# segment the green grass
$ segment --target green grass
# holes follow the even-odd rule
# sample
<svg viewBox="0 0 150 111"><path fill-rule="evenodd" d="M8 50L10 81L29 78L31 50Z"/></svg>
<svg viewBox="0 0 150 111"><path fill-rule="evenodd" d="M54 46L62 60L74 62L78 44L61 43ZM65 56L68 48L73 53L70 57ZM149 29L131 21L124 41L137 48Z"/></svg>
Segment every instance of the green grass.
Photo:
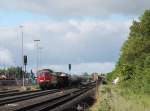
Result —
<svg viewBox="0 0 150 111"><path fill-rule="evenodd" d="M91 111L150 111L150 96L142 94L138 94L138 95L131 93L128 92L128 93L124 90L117 87L118 86L113 86L107 85L109 86L101 86L99 87L99 91L97 95L97 101L92 107L90 110Z"/></svg>

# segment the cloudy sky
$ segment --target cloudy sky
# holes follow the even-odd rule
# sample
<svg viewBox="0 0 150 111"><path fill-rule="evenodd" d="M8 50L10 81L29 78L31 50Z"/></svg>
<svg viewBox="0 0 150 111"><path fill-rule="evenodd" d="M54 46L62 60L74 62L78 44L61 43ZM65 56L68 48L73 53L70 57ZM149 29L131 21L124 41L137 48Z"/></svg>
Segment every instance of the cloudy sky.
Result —
<svg viewBox="0 0 150 111"><path fill-rule="evenodd" d="M119 57L120 49L123 43L127 39L129 32L129 28L133 20L135 20L143 13L145 9L149 9L150 5L150 0L81 0L16 0L0 0L0 64L1 68L13 66L17 66L21 65L21 30L18 26L23 25L24 47L24 54L28 56L28 69L35 69L36 65L36 52L34 40L37 39L40 39L39 46L41 49L39 55L39 63L41 68L49 68L53 69L57 71L68 71L68 64L71 63L72 65L72 72L80 73L81 72L108 72L113 70L117 61Z"/></svg>

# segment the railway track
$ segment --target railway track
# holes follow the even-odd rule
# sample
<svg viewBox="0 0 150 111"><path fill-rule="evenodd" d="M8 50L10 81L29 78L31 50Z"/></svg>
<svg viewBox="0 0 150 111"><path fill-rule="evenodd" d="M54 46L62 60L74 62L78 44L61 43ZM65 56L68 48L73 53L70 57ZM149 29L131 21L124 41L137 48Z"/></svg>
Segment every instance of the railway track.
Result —
<svg viewBox="0 0 150 111"><path fill-rule="evenodd" d="M0 91L0 94L11 93L15 92L19 92L19 90L8 90L6 91Z"/></svg>
<svg viewBox="0 0 150 111"><path fill-rule="evenodd" d="M61 105L64 104L64 103L69 101L83 94L91 89L95 87L96 86L92 86L92 85L88 87L84 87L75 91L70 91L72 92L65 93L62 95L49 99L45 101L42 101L38 103L34 104L24 107L19 108L12 111L48 111L53 109L56 108L56 107Z"/></svg>
<svg viewBox="0 0 150 111"><path fill-rule="evenodd" d="M60 90L57 89L53 90L39 91L32 93L23 94L7 97L0 98L0 111L47 111L58 108L57 107L57 106L61 106L65 103L69 102L69 101L81 96L83 94L87 92L95 87L95 84L89 84L86 86L82 86L79 88L75 88L67 89L63 92L65 93L60 93Z"/></svg>
<svg viewBox="0 0 150 111"><path fill-rule="evenodd" d="M0 98L0 106L7 104L16 102L25 100L34 98L45 95L57 92L58 91L60 90L56 89L53 89L55 90L48 90L44 91L32 92L28 93L30 92L23 92L27 94L16 95L14 96Z"/></svg>
<svg viewBox="0 0 150 111"><path fill-rule="evenodd" d="M12 92L6 92L2 94L0 94L0 98L2 98L10 96L14 96L23 94L27 94L37 92L41 91L40 90L36 90L34 91L24 91L20 92L18 91L14 92L16 91Z"/></svg>

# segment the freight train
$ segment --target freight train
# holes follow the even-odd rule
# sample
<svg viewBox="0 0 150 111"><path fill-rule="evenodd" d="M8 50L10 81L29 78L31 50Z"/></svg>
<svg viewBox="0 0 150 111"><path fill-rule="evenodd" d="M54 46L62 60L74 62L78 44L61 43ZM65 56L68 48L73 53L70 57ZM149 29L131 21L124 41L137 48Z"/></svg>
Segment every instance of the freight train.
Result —
<svg viewBox="0 0 150 111"><path fill-rule="evenodd" d="M81 78L78 76L74 75L70 75L66 73L62 72L54 72L53 70L49 69L43 69L39 71L38 70L37 77L37 81L39 85L42 90L46 89L57 88L62 88L75 85L80 85L81 81Z"/></svg>

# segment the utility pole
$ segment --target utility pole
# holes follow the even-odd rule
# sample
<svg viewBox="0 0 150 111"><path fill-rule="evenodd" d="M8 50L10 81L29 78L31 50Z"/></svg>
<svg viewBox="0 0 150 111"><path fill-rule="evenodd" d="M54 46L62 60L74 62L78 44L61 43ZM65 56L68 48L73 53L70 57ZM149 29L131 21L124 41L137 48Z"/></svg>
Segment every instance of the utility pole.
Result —
<svg viewBox="0 0 150 111"><path fill-rule="evenodd" d="M42 51L43 47L38 47L39 51L39 69L41 69L42 59Z"/></svg>
<svg viewBox="0 0 150 111"><path fill-rule="evenodd" d="M40 40L36 39L37 40L34 40L36 47L36 74L38 72L39 62L39 52L38 54L39 50L39 44Z"/></svg>
<svg viewBox="0 0 150 111"><path fill-rule="evenodd" d="M21 44L22 42L21 47L22 50L21 51L22 58L21 56L22 61L21 59L22 63L22 70L23 82L23 88L24 86L24 72L23 74L24 66L24 53L23 48L24 50L23 45L24 47L23 40L24 42L23 31L23 26L22 25L18 26L20 27L21 33Z"/></svg>

